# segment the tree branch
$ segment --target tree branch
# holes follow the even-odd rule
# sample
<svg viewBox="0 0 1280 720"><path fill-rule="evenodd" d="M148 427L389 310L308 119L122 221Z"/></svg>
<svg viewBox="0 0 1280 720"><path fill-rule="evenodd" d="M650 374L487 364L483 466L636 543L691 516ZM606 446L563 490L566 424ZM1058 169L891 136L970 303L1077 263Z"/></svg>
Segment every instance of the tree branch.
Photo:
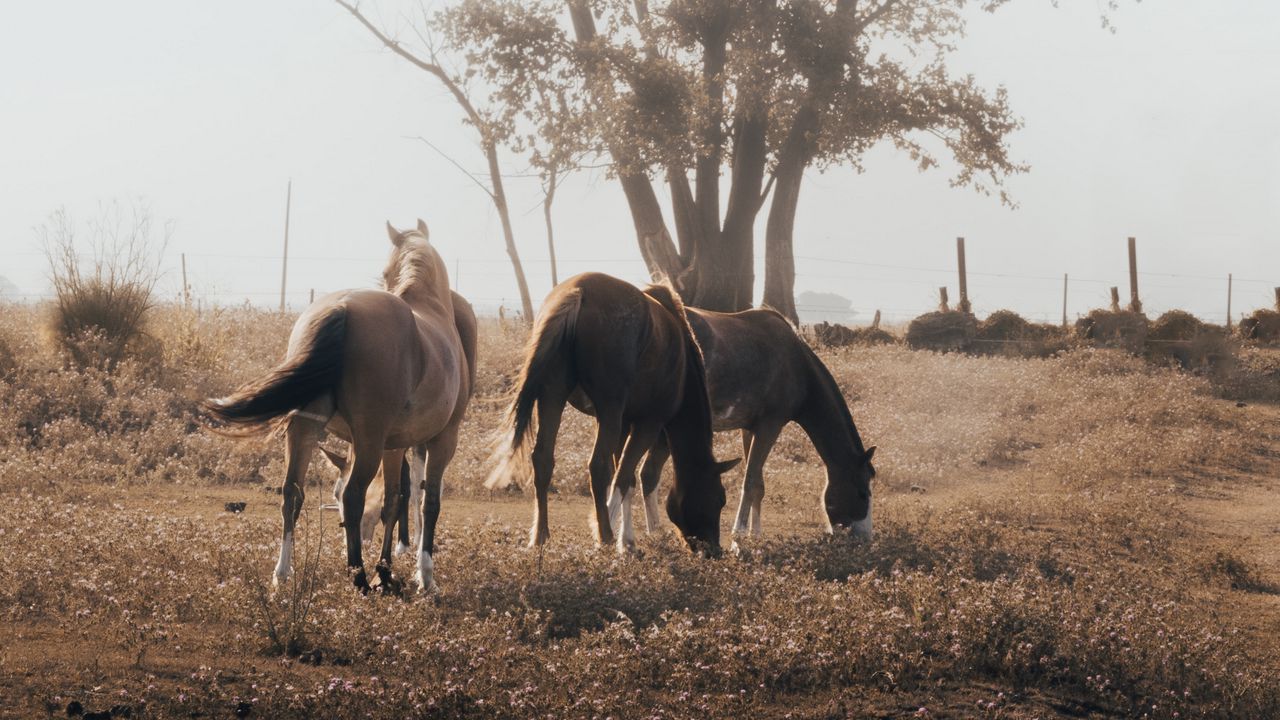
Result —
<svg viewBox="0 0 1280 720"><path fill-rule="evenodd" d="M461 171L488 195L492 199L496 198L493 191L476 178L474 174L472 173L434 144L422 136L402 136L406 139L416 139L424 143L443 157Z"/></svg>

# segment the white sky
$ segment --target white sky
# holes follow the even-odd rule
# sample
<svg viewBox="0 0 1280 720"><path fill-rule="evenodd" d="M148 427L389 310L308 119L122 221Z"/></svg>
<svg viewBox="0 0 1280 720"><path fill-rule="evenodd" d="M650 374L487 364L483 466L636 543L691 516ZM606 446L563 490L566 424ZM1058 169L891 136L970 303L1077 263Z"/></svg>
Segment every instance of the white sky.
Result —
<svg viewBox="0 0 1280 720"><path fill-rule="evenodd" d="M294 179L289 296L299 306L309 291L372 285L387 254L383 220L404 226L423 216L441 253L460 271L459 290L480 305L518 303L496 216L485 196L457 169L411 136L426 136L475 171L484 163L459 112L433 79L384 50L338 6L322 0L192 2L53 0L8 6L0 26L0 273L30 296L48 292L45 263L33 231L57 206L87 219L104 199L140 197L177 225L162 289L177 295L179 254L185 252L192 285L208 301L277 303L286 181ZM849 297L864 319L878 307L892 320L909 318L935 304L937 285L948 284L955 298L954 237L967 237L971 297L979 314L1006 306L1038 320L1061 317L1061 273L1071 273L1070 314L1106 304L1110 284L1127 291L1125 236L1138 236L1143 298L1150 312L1178 306L1219 322L1225 317L1226 273L1235 273L1235 314L1270 303L1280 268L1280 3L1239 0L1150 0L1121 8L1116 35L1100 30L1096 0L1017 0L993 15L976 12L952 70L973 73L986 88L1004 84L1027 127L1012 138L1013 153L1033 170L1009 183L1020 209L948 185L948 169L922 174L890 147L871 152L863 176L847 171L809 174L802 192L796 236L797 290L833 291ZM626 207L617 184L596 173L575 178L561 191L554 209L562 277L591 268L645 280ZM536 303L550 287L537 181L509 180L517 236ZM524 165L512 157L507 171L518 174ZM756 254L763 256L762 224Z"/></svg>

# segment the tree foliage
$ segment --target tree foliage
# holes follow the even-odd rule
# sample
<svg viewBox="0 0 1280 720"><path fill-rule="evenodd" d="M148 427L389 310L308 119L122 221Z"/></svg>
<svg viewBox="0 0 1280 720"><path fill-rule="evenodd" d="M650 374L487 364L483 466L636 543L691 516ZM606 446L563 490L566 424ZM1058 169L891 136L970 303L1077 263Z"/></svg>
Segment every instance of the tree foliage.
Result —
<svg viewBox="0 0 1280 720"><path fill-rule="evenodd" d="M643 256L654 274L670 275L688 301L715 309L732 310L751 305L753 224L773 190L766 235L766 301L793 316L791 235L805 169L860 165L864 153L877 143L890 142L905 152L922 170L940 166L946 158L956 168L951 182L1010 201L1003 188L1006 177L1025 169L1008 155L1007 137L1020 126L1003 89L985 90L972 76L953 76L947 65L973 8L994 11L1005 0L674 0L651 4L646 0L531 0L464 0L438 16L452 43L466 49L469 72L480 73L507 130L505 140L518 147L556 148L553 152L604 155L627 194ZM662 179L671 193L673 239L651 186ZM722 175L729 181L726 194L721 194Z"/></svg>

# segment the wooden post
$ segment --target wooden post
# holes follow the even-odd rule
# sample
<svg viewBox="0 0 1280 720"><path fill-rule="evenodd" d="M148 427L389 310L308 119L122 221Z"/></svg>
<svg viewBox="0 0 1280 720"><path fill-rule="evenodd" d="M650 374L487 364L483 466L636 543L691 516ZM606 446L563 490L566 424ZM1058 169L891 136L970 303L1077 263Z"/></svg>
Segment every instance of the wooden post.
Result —
<svg viewBox="0 0 1280 720"><path fill-rule="evenodd" d="M182 278L183 290L182 294L184 307L189 305L189 300L190 298L185 257L185 253L181 253L181 258Z"/></svg>
<svg viewBox="0 0 1280 720"><path fill-rule="evenodd" d="M1228 286L1227 311L1226 328L1229 333L1232 328L1232 284L1233 280L1231 272L1228 275Z"/></svg>
<svg viewBox="0 0 1280 720"><path fill-rule="evenodd" d="M960 312L971 313L971 306L967 292L967 278L965 252L964 237L957 237L957 248L959 283L959 302L957 308Z"/></svg>
<svg viewBox="0 0 1280 720"><path fill-rule="evenodd" d="M285 308L285 302L287 271L287 261L289 230L291 203L291 178L287 187L286 212L284 235L284 240L282 258L282 275L280 295L280 303L279 308L280 312L284 312Z"/></svg>
<svg viewBox="0 0 1280 720"><path fill-rule="evenodd" d="M1131 300L1129 308L1132 312L1138 313L1142 313L1142 305L1139 298L1137 274L1136 251L1136 238L1128 237L1129 272L1131 296Z"/></svg>
<svg viewBox="0 0 1280 720"><path fill-rule="evenodd" d="M871 326L872 329L879 329L881 320L881 310L877 309L874 316L873 322Z"/></svg>
<svg viewBox="0 0 1280 720"><path fill-rule="evenodd" d="M1068 325L1067 305L1068 289L1068 274L1064 273L1063 286L1063 303L1062 324L1065 329Z"/></svg>
<svg viewBox="0 0 1280 720"><path fill-rule="evenodd" d="M1119 312L1120 308L1119 301L1118 287L1113 286L1110 290L1111 300L1111 312Z"/></svg>
<svg viewBox="0 0 1280 720"><path fill-rule="evenodd" d="M947 287L943 286L939 288L940 302L939 310L942 312L949 312Z"/></svg>
<svg viewBox="0 0 1280 720"><path fill-rule="evenodd" d="M1280 312L1280 287L1275 287L1275 306L1277 311Z"/></svg>
<svg viewBox="0 0 1280 720"><path fill-rule="evenodd" d="M313 304L314 303L315 295L314 289L313 287L310 291L310 296L309 303Z"/></svg>

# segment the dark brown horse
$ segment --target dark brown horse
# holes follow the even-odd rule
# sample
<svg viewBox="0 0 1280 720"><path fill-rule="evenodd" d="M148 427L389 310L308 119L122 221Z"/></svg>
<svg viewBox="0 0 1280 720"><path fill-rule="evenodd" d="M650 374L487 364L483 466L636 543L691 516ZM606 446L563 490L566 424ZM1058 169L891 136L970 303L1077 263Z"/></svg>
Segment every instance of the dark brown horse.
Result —
<svg viewBox="0 0 1280 720"><path fill-rule="evenodd" d="M826 467L827 481L821 497L829 529L845 528L866 539L871 535L870 481L876 475L872 463L875 447L865 447L840 389L828 369L781 315L765 308L730 314L687 308L687 318L702 349L716 430L740 430L747 461L740 503L733 529L733 535L761 533L761 503L764 493L763 466L783 427L794 420L806 431ZM654 507L650 498L657 486L669 451L658 442L643 466L642 475L647 524L653 528ZM610 497L611 515L622 503Z"/></svg>
<svg viewBox="0 0 1280 720"><path fill-rule="evenodd" d="M716 462L712 454L711 414L701 355L679 301L666 286L652 286L642 291L625 282L603 274L589 273L573 277L554 288L543 305L531 337L508 419L512 434L505 461L488 481L490 488L528 474L527 446L536 407L537 425L531 460L536 501L530 546L540 545L548 539L547 494L553 471L555 441L566 402L596 417L598 428L589 468L597 539L606 546L614 540L604 497L612 484L619 488L621 503L629 508L640 462L662 435L674 461L675 481L666 501L667 515L694 550L719 553L719 518L726 499L719 475L739 461ZM620 552L631 548L635 540L629 521L624 520L616 541Z"/></svg>
<svg viewBox="0 0 1280 720"><path fill-rule="evenodd" d="M434 589L432 550L442 476L456 449L459 428L471 394L474 352L465 348L444 263L429 243L426 225L420 219L416 229L402 232L387 224L393 252L384 272L385 290L350 290L333 293L316 301L296 320L284 361L270 372L240 388L230 396L203 404L213 420L252 432L282 425L286 428L287 463L282 508L284 524L281 552L274 576L277 582L289 576L294 529L303 499L303 482L315 446L326 429L352 443L351 459L338 486L346 534L347 562L356 586L366 592L369 587L362 561L360 524L368 484L382 465L385 483L384 512L395 518L401 493L400 473L406 447L426 451L426 494L421 511L422 534L415 580L424 591ZM394 587L391 572L393 523L386 524L377 571L383 587Z"/></svg>

